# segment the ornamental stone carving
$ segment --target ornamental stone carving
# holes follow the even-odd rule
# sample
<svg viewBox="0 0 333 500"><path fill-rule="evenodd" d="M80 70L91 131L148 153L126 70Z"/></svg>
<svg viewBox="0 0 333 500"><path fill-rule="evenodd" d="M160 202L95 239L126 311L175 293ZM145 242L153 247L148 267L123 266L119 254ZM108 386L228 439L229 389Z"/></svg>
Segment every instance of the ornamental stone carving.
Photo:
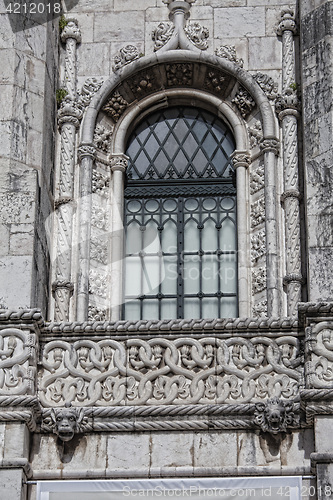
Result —
<svg viewBox="0 0 333 500"><path fill-rule="evenodd" d="M154 42L154 51L158 50L166 44L170 39L174 31L175 27L169 23L162 22L153 30L152 35L152 39Z"/></svg>
<svg viewBox="0 0 333 500"><path fill-rule="evenodd" d="M86 337L72 342L59 339L46 342L43 351L43 366L41 370L41 379L40 397L43 406L52 407L69 405L80 406L151 405L205 404L242 403L257 402L267 398L280 397L287 399L294 399L298 393L301 376L297 368L300 363L297 337L285 335L274 338L255 334L252 338L234 337L227 339L205 336L201 339L190 337L181 337L175 340L158 337L147 340L131 337L127 340L121 341L108 338L98 341ZM194 370L197 376L192 378Z"/></svg>
<svg viewBox="0 0 333 500"><path fill-rule="evenodd" d="M249 128L250 143L251 147L252 148L256 147L259 144L263 137L263 134L261 122L258 119L253 126Z"/></svg>
<svg viewBox="0 0 333 500"><path fill-rule="evenodd" d="M256 406L255 416L254 420L255 424L259 426L263 432L267 432L272 434L276 434L286 432L287 427L298 425L299 417L295 412L293 403L284 401L276 397L270 399L265 403L257 403Z"/></svg>
<svg viewBox="0 0 333 500"><path fill-rule="evenodd" d="M94 305L89 305L88 308L88 320L93 321L106 321L107 317L107 313L106 309L98 307Z"/></svg>
<svg viewBox="0 0 333 500"><path fill-rule="evenodd" d="M107 228L108 220L108 212L103 208L98 205L93 205L91 215L91 222L94 227L105 230Z"/></svg>
<svg viewBox="0 0 333 500"><path fill-rule="evenodd" d="M27 395L35 393L35 385L37 360L36 355L37 338L35 334L24 332L16 328L6 328L0 331L0 395Z"/></svg>
<svg viewBox="0 0 333 500"><path fill-rule="evenodd" d="M80 432L81 426L84 422L84 409L74 408L54 408L51 410L50 417L46 420L45 424L50 426L53 432L58 436L60 440L65 442L69 441L74 437L75 433Z"/></svg>
<svg viewBox="0 0 333 500"><path fill-rule="evenodd" d="M273 79L266 74L262 73L258 73L253 76L255 80L270 100L274 100L277 96L278 88L277 82L276 84Z"/></svg>
<svg viewBox="0 0 333 500"><path fill-rule="evenodd" d="M161 88L161 84L156 77L152 71L145 71L139 73L135 75L127 82L134 95L138 98L160 89Z"/></svg>
<svg viewBox="0 0 333 500"><path fill-rule="evenodd" d="M113 131L113 126L111 129L107 129L104 125L98 124L95 129L94 134L94 143L98 149L102 150L100 151L108 152L109 147L110 143L110 139L112 135Z"/></svg>
<svg viewBox="0 0 333 500"><path fill-rule="evenodd" d="M115 71L139 58L140 56L139 50L134 46L129 44L119 50L119 53L114 57L114 61L113 70Z"/></svg>
<svg viewBox="0 0 333 500"><path fill-rule="evenodd" d="M244 62L242 59L238 59L236 52L235 46L233 45L224 45L219 47L215 50L215 54L219 57L223 58L235 63L241 67L243 67Z"/></svg>
<svg viewBox="0 0 333 500"><path fill-rule="evenodd" d="M266 268L262 267L261 267L254 269L252 272L252 294L254 295L261 292L266 289Z"/></svg>
<svg viewBox="0 0 333 500"><path fill-rule="evenodd" d="M306 381L306 387L310 389L320 389L329 388L333 389L333 321L324 321L326 322L321 322L306 329L306 346L307 362L305 367Z"/></svg>
<svg viewBox="0 0 333 500"><path fill-rule="evenodd" d="M68 18L66 19L67 23L61 33L61 41L65 43L67 39L71 38L75 40L76 40L77 44L81 42L81 35L80 30L78 27L78 22L76 19L72 18Z"/></svg>
<svg viewBox="0 0 333 500"><path fill-rule="evenodd" d="M123 172L125 172L126 169L128 165L128 158L126 155L120 154L122 155L112 155L110 158L111 167L111 171L119 170Z"/></svg>
<svg viewBox="0 0 333 500"><path fill-rule="evenodd" d="M184 64L180 63L176 64L166 64L167 86L191 86L193 78L193 65L185 63Z"/></svg>
<svg viewBox="0 0 333 500"><path fill-rule="evenodd" d="M295 17L294 12L292 9L284 9L281 13L281 20L278 26L277 31L278 36L282 36L285 31L289 31L295 34L297 30L296 27Z"/></svg>
<svg viewBox="0 0 333 500"><path fill-rule="evenodd" d="M108 115L116 122L117 122L120 117L126 109L128 107L128 103L122 96L119 92L120 91L115 91L111 97L103 107L102 110Z"/></svg>
<svg viewBox="0 0 333 500"><path fill-rule="evenodd" d="M257 232L251 236L251 258L252 264L255 264L259 259L265 255L266 251L266 243L265 230L264 230Z"/></svg>
<svg viewBox="0 0 333 500"><path fill-rule="evenodd" d="M264 138L260 141L259 146L261 151L265 153L268 152L273 152L276 156L279 154L279 150L280 144L278 139L273 137L267 137L269 138Z"/></svg>
<svg viewBox="0 0 333 500"><path fill-rule="evenodd" d="M78 106L76 102L68 94L61 103L61 105L58 111L58 124L59 128L66 123L73 124L77 128L79 127L82 116L82 110Z"/></svg>
<svg viewBox="0 0 333 500"><path fill-rule="evenodd" d="M243 118L246 118L251 112L255 106L255 102L249 92L242 87L239 87L239 88L232 102L236 105L240 112Z"/></svg>
<svg viewBox="0 0 333 500"><path fill-rule="evenodd" d="M78 157L79 161L82 161L82 159L87 157L90 158L95 159L96 153L96 149L94 144L89 144L81 143L78 149Z"/></svg>
<svg viewBox="0 0 333 500"><path fill-rule="evenodd" d="M201 50L206 50L208 47L208 42L207 40L209 36L209 30L205 27L201 26L198 22L194 22L187 25L184 29L185 33L189 39L195 46Z"/></svg>
<svg viewBox="0 0 333 500"><path fill-rule="evenodd" d="M251 227L253 228L258 226L263 223L264 223L265 219L265 198L261 198L253 203L252 202L250 215L251 219Z"/></svg>
<svg viewBox="0 0 333 500"><path fill-rule="evenodd" d="M91 241L90 254L91 259L92 259L102 264L106 265L108 262L108 248L107 241L103 241L99 240L93 240Z"/></svg>
<svg viewBox="0 0 333 500"><path fill-rule="evenodd" d="M226 84L229 82L226 82L226 78L225 74L219 71L215 70L209 70L206 75L204 83L204 88L209 90L218 94L223 93L226 89Z"/></svg>
<svg viewBox="0 0 333 500"><path fill-rule="evenodd" d="M262 189L264 188L265 179L264 176L264 165L260 165L260 166L255 169L255 170L251 171L250 178L250 191L251 195L252 195L258 192Z"/></svg>
<svg viewBox="0 0 333 500"><path fill-rule="evenodd" d="M278 94L275 104L275 108L280 120L285 116L289 114L292 114L297 117L299 116L300 102L297 93L297 91L290 88L286 88L279 96Z"/></svg>
<svg viewBox="0 0 333 500"><path fill-rule="evenodd" d="M78 107L83 111L90 103L92 98L101 87L103 83L103 79L96 78L88 78L84 83L81 89L78 94L77 103Z"/></svg>
<svg viewBox="0 0 333 500"><path fill-rule="evenodd" d="M108 279L107 275L99 273L98 272L94 270L90 270L89 275L89 293L95 295L105 299L106 298L107 284Z"/></svg>
<svg viewBox="0 0 333 500"><path fill-rule="evenodd" d="M95 193L100 194L98 195L108 196L110 179L105 175L95 169L93 169L92 174L92 192Z"/></svg>
<svg viewBox="0 0 333 500"><path fill-rule="evenodd" d="M239 167L243 167L248 168L251 163L251 157L248 151L234 151L236 152L232 153L231 158L234 169L236 169Z"/></svg>
<svg viewBox="0 0 333 500"><path fill-rule="evenodd" d="M267 316L267 300L263 300L253 305L252 309L253 315L254 317L258 317L258 318Z"/></svg>

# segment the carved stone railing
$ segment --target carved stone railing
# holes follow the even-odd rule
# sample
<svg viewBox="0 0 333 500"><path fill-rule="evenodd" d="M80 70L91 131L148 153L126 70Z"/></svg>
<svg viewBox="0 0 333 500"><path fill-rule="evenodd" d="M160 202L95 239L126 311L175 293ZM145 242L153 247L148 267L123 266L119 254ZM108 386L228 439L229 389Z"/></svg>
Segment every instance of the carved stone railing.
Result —
<svg viewBox="0 0 333 500"><path fill-rule="evenodd" d="M169 320L66 323L45 323L38 310L0 311L0 421L25 422L31 431L54 432L62 439L62 431L58 429L56 422L76 422L71 432L109 431L255 429L274 433L313 425L313 416L333 413L333 304L301 304L299 319L289 318L190 320ZM270 430L267 418L270 409L279 411L284 420Z"/></svg>

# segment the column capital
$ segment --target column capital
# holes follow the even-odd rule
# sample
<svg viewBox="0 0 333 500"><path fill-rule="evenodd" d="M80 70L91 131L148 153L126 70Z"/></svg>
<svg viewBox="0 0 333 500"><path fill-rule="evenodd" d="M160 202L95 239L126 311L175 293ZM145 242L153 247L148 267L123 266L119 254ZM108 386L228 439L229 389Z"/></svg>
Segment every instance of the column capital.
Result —
<svg viewBox="0 0 333 500"><path fill-rule="evenodd" d="M69 39L73 39L78 43L82 42L81 41L81 33L79 28L78 27L78 22L76 19L72 18L68 18L66 19L67 23L63 30L62 31L60 36L63 43L64 43Z"/></svg>
<svg viewBox="0 0 333 500"><path fill-rule="evenodd" d="M234 169L236 169L239 167L243 167L248 168L251 163L251 155L249 151L239 151L237 150L232 153L231 158L233 165Z"/></svg>
<svg viewBox="0 0 333 500"><path fill-rule="evenodd" d="M67 280L57 280L52 283L52 291L54 292L58 289L66 289L72 292L74 288L74 284L71 282Z"/></svg>
<svg viewBox="0 0 333 500"><path fill-rule="evenodd" d="M95 158L96 154L96 147L91 143L81 143L78 149L78 157L81 162L83 158L89 157L93 159Z"/></svg>
<svg viewBox="0 0 333 500"><path fill-rule="evenodd" d="M281 18L279 24L277 28L277 32L278 36L282 36L284 32L288 31L294 34L296 33L297 29L295 19L294 11L291 9L284 9L281 13Z"/></svg>
<svg viewBox="0 0 333 500"><path fill-rule="evenodd" d="M60 108L58 112L58 125L61 129L61 126L67 123L72 124L77 128L79 127L82 116L82 112L77 106L76 101L72 99L68 94L63 100L61 104Z"/></svg>
<svg viewBox="0 0 333 500"><path fill-rule="evenodd" d="M111 167L111 171L113 172L117 170L124 172L125 172L128 165L128 159L129 159L126 155L122 154L116 154L114 155L110 155L108 159L110 163Z"/></svg>
<svg viewBox="0 0 333 500"><path fill-rule="evenodd" d="M297 94L297 91L291 88L285 88L279 96L278 94L275 104L275 109L278 116L280 120L287 115L294 115L297 119L300 115L299 113L300 105L300 101Z"/></svg>
<svg viewBox="0 0 333 500"><path fill-rule="evenodd" d="M275 137L265 137L260 141L259 146L261 151L265 153L268 152L273 152L277 157L279 154L279 147L280 145L279 140Z"/></svg>

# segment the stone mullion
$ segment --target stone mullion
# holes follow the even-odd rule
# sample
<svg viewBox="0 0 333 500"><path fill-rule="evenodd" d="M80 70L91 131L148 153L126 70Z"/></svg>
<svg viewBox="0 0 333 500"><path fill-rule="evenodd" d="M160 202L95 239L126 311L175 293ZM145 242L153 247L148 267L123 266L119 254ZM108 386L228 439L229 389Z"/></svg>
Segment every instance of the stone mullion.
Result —
<svg viewBox="0 0 333 500"><path fill-rule="evenodd" d="M128 163L128 157L122 154L114 154L109 157L111 166L112 180L111 218L112 229L111 256L111 319L115 321L119 320L121 316L121 308L123 297L123 264L124 242L123 214L124 192L124 181L125 173Z"/></svg>
<svg viewBox="0 0 333 500"><path fill-rule="evenodd" d="M89 285L90 253L91 223L92 199L92 172L96 151L94 144L81 144L78 151L80 162L79 205L78 210L78 257L79 261L77 283L76 316L78 321L86 321L88 317L89 295Z"/></svg>
<svg viewBox="0 0 333 500"><path fill-rule="evenodd" d="M71 274L73 237L74 191L75 145L76 131L80 123L81 113L75 104L76 92L76 46L80 39L80 34L75 20L69 20L61 35L62 41L66 43L65 82L65 86L68 93L61 105L58 116L61 138L60 163L59 186L59 198L55 201L57 224L56 249L55 280L52 285L55 302L55 309L54 316L56 321L69 321L70 300L74 287Z"/></svg>
<svg viewBox="0 0 333 500"><path fill-rule="evenodd" d="M278 34L282 35L283 53L283 90L276 102L276 108L282 126L283 144L284 192L281 199L284 203L285 217L286 272L284 282L287 289L287 313L291 316L297 315L297 305L301 300L302 275L301 270L301 249L299 193L298 154L297 120L299 115L298 110L298 100L295 88L292 88L295 83L295 72L294 35L296 28L292 10L282 11L282 17L278 29Z"/></svg>

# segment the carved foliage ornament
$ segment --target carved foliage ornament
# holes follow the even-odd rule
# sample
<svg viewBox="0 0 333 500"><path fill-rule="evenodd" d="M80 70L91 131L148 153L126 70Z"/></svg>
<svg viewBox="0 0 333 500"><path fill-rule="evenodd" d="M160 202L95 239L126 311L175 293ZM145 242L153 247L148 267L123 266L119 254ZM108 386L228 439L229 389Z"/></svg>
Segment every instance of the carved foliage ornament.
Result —
<svg viewBox="0 0 333 500"><path fill-rule="evenodd" d="M111 116L116 123L120 117L128 106L128 102L123 98L119 91L115 91L111 97L103 107L102 109L107 115Z"/></svg>
<svg viewBox="0 0 333 500"><path fill-rule="evenodd" d="M237 64L241 67L243 67L243 60L237 58L236 50L234 45L224 45L222 46L221 46L215 50L215 54L219 57L226 59Z"/></svg>
<svg viewBox="0 0 333 500"><path fill-rule="evenodd" d="M94 143L98 149L99 149L105 152L108 152L110 141L113 132L113 128L111 129L107 129L104 125L98 124L95 129L94 136Z"/></svg>
<svg viewBox="0 0 333 500"><path fill-rule="evenodd" d="M126 46L120 49L118 54L114 57L114 63L113 70L115 71L137 59L140 57L139 51L136 46L130 45L126 45Z"/></svg>
<svg viewBox="0 0 333 500"><path fill-rule="evenodd" d="M153 30L152 35L152 39L154 42L154 51L156 51L166 44L168 42L172 35L174 31L175 27L169 23L166 23L162 22Z"/></svg>
<svg viewBox="0 0 333 500"><path fill-rule="evenodd" d="M247 115L251 113L252 109L256 106L255 102L249 92L242 87L239 87L239 88L233 100L232 101L238 108L243 118L246 118Z"/></svg>
<svg viewBox="0 0 333 500"><path fill-rule="evenodd" d="M207 40L209 36L209 30L205 27L201 26L198 22L194 22L187 25L184 29L185 33L189 39L195 46L201 50L206 50L208 47L208 42Z"/></svg>
<svg viewBox="0 0 333 500"><path fill-rule="evenodd" d="M287 427L297 425L299 418L295 413L293 402L284 401L276 397L270 399L265 403L257 403L256 406L254 423L260 427L263 432L267 432L272 434L276 434L287 431Z"/></svg>
<svg viewBox="0 0 333 500"><path fill-rule="evenodd" d="M88 78L83 85L78 95L77 104L80 109L83 110L90 104L92 98L95 94L101 87L103 83L103 79L93 78Z"/></svg>
<svg viewBox="0 0 333 500"><path fill-rule="evenodd" d="M278 87L277 83L275 83L273 79L266 74L262 73L257 73L254 77L255 80L270 100L274 100L275 99L277 95Z"/></svg>
<svg viewBox="0 0 333 500"><path fill-rule="evenodd" d="M78 27L78 22L76 19L72 18L68 18L66 19L67 23L61 33L61 38L62 42L66 42L66 40L70 38L74 39L78 43L82 42L81 41L81 35L80 30Z"/></svg>
<svg viewBox="0 0 333 500"><path fill-rule="evenodd" d="M175 64L170 64L166 65L167 82L168 86L191 86L193 77L193 64L185 64L177 63Z"/></svg>

